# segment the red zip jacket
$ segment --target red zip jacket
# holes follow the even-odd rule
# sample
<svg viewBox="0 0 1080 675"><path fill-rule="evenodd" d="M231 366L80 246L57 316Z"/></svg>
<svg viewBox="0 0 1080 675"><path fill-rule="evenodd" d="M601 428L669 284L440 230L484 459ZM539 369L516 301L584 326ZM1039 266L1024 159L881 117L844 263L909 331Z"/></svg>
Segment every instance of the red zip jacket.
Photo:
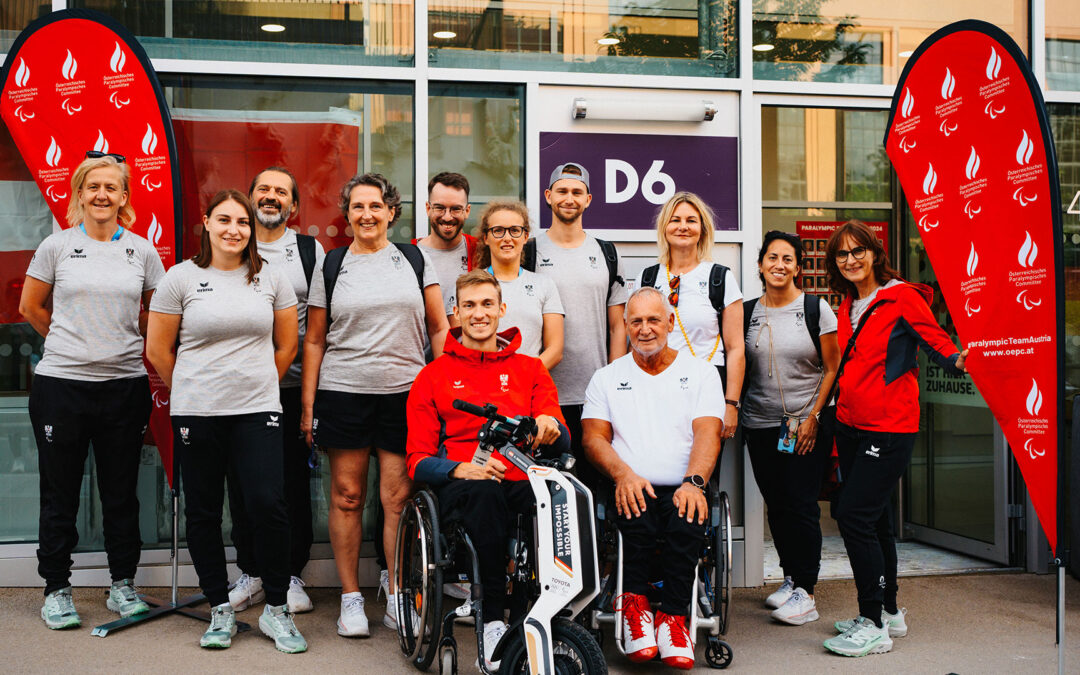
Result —
<svg viewBox="0 0 1080 675"><path fill-rule="evenodd" d="M959 353L950 338L940 327L930 309L934 291L926 285L905 282L886 288L880 288L871 306L882 303L866 321L840 377L837 419L846 425L869 431L904 433L918 432L920 419L918 371L916 356L920 347L926 350L928 356L952 374L964 374L955 365ZM853 332L850 317L852 298L848 297L840 304L838 321L838 342L843 351Z"/></svg>
<svg viewBox="0 0 1080 675"><path fill-rule="evenodd" d="M477 435L484 422L483 418L454 409L452 403L456 398L480 405L491 402L505 416L527 415L533 417L543 414L554 416L565 427L554 382L540 359L516 353L521 341L519 330L513 327L499 334L499 351L483 352L467 348L459 342L461 328L454 328L447 336L443 355L424 367L412 385L407 404L408 431L406 448L408 472L411 478L431 482L433 478L444 479L457 463L471 461L478 443ZM504 478L515 481L526 480L525 474L496 452L496 457L508 467ZM426 462L418 477L417 465L431 457L441 461Z"/></svg>

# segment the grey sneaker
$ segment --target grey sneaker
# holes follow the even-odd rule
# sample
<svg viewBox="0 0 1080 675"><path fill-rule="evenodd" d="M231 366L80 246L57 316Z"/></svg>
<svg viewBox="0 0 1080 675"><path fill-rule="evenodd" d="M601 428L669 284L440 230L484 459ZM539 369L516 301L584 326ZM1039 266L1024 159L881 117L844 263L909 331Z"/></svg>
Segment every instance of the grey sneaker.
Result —
<svg viewBox="0 0 1080 675"><path fill-rule="evenodd" d="M300 653L307 651L307 643L294 624L293 617L287 605L273 606L267 604L259 619L259 626L264 635L273 639L278 650L285 653Z"/></svg>
<svg viewBox="0 0 1080 675"><path fill-rule="evenodd" d="M81 625L81 620L74 606L71 586L49 593L45 598L41 613L41 618L50 629L62 629L78 627Z"/></svg>
<svg viewBox="0 0 1080 675"><path fill-rule="evenodd" d="M766 606L776 610L786 602L793 592L795 588L791 577L786 576L778 589L768 596L765 602Z"/></svg>
<svg viewBox="0 0 1080 675"><path fill-rule="evenodd" d="M244 611L249 607L263 601L265 595L260 577L253 577L245 573L243 573L229 592L229 601L235 611Z"/></svg>
<svg viewBox="0 0 1080 675"><path fill-rule="evenodd" d="M229 603L223 603L212 608L210 625L200 639L200 646L204 648L219 649L224 649L231 646L231 640L237 633L235 611Z"/></svg>
<svg viewBox="0 0 1080 675"><path fill-rule="evenodd" d="M891 651L893 643L888 634L888 629L883 625L880 629L870 620L860 615L847 631L839 635L824 641L823 646L830 651L844 656L859 657L871 654L885 653Z"/></svg>
<svg viewBox="0 0 1080 675"><path fill-rule="evenodd" d="M884 611L882 614L882 623L889 627L889 638L897 638L907 636L908 628L906 622L906 608L899 608L897 614L890 614ZM834 622L834 626L838 633L844 633L854 624L855 619Z"/></svg>
<svg viewBox="0 0 1080 675"><path fill-rule="evenodd" d="M808 594L804 589L797 587L786 602L782 606L771 613L771 617L775 620L792 625L801 625L819 619L819 614L816 609L815 599Z"/></svg>
<svg viewBox="0 0 1080 675"><path fill-rule="evenodd" d="M139 596L132 579L125 579L111 583L106 605L109 610L118 613L123 618L148 612L149 606Z"/></svg>

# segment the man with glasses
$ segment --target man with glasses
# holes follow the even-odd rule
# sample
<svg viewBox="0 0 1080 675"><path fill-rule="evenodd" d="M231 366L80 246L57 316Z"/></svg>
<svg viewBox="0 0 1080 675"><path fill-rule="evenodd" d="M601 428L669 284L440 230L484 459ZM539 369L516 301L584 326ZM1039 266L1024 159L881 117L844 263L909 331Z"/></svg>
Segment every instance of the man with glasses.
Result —
<svg viewBox="0 0 1080 675"><path fill-rule="evenodd" d="M442 290L446 313L451 326L458 326L453 311L455 304L455 283L458 276L472 269L476 238L462 231L470 213L469 196L470 187L467 178L459 173L441 172L433 177L428 184L428 199L426 205L430 233L424 237L413 241L427 253L433 265Z"/></svg>

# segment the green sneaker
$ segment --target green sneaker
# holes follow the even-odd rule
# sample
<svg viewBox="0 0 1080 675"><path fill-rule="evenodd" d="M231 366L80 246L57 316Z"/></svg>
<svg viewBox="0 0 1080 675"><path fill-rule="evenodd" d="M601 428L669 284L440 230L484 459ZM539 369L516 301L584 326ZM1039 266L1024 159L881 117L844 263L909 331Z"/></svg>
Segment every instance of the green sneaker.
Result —
<svg viewBox="0 0 1080 675"><path fill-rule="evenodd" d="M294 624L292 613L288 611L288 605L272 606L267 604L259 620L259 626L264 635L273 639L278 650L287 653L300 653L307 651L307 643Z"/></svg>
<svg viewBox="0 0 1080 675"><path fill-rule="evenodd" d="M199 641L202 648L223 649L230 647L232 638L237 632L235 613L230 604L226 602L211 609L211 620L210 625Z"/></svg>
<svg viewBox="0 0 1080 675"><path fill-rule="evenodd" d="M149 606L139 596L132 579L125 579L113 582L110 588L107 600L107 608L111 611L119 613L122 618L145 613L149 611Z"/></svg>
<svg viewBox="0 0 1080 675"><path fill-rule="evenodd" d="M81 620L74 606L71 586L49 593L45 598L41 612L41 618L50 629L60 629L73 628L81 626Z"/></svg>
<svg viewBox="0 0 1080 675"><path fill-rule="evenodd" d="M869 619L859 616L855 620L849 629L842 634L824 641L823 646L830 651L844 656L859 657L871 654L885 653L891 651L893 645L886 626L879 628Z"/></svg>
<svg viewBox="0 0 1080 675"><path fill-rule="evenodd" d="M908 628L906 622L906 608L899 608L897 614L889 614L883 610L882 615L882 624L889 626L889 638L897 638L907 636ZM834 622L834 627L838 633L844 633L855 623L855 619Z"/></svg>

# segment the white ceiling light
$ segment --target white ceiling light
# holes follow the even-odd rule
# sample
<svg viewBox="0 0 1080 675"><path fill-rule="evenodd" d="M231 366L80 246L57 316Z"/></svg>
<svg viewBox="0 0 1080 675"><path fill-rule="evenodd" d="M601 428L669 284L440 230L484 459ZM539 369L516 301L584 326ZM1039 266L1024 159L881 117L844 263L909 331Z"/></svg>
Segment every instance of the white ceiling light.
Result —
<svg viewBox="0 0 1080 675"><path fill-rule="evenodd" d="M609 46L618 44L622 41L618 38L614 37L605 37L597 40L597 44L605 46Z"/></svg>
<svg viewBox="0 0 1080 675"><path fill-rule="evenodd" d="M765 52L772 51L775 47L774 45L765 43L753 45L752 50L759 52Z"/></svg>
<svg viewBox="0 0 1080 675"><path fill-rule="evenodd" d="M281 24L269 23L261 26L261 30L272 33L279 33L285 31L285 27Z"/></svg>
<svg viewBox="0 0 1080 675"><path fill-rule="evenodd" d="M452 39L456 37L456 33L452 31L446 30L441 31L433 32L433 37L440 39Z"/></svg>

